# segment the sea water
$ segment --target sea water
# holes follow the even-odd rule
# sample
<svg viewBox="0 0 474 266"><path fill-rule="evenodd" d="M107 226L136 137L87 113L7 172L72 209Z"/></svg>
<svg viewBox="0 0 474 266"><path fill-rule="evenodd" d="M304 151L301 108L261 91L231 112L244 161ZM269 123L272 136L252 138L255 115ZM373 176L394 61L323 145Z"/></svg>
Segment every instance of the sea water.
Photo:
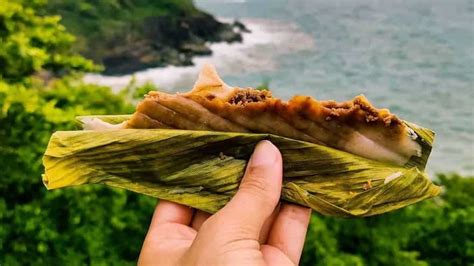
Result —
<svg viewBox="0 0 474 266"><path fill-rule="evenodd" d="M212 44L213 56L194 58L195 66L150 69L133 74L138 82L153 82L163 90L172 91L185 91L189 89L196 77L199 67L208 62L215 64L225 81L232 85L247 86L256 86L265 81L269 81L271 90L275 96L287 99L296 94L310 95L320 99L347 100L364 93L376 107L388 108L402 118L434 130L437 134L433 151L428 166L428 172L432 173L453 171L470 175L474 175L474 1L453 0L449 1L434 0L372 1L367 0L351 1L333 0L329 1L311 0L286 1L276 0L199 0L195 3L201 8L223 18L238 18L246 24L253 33L244 35L244 42L239 44ZM132 76L108 77L97 75L88 75L85 80L106 84L118 89L126 85Z"/></svg>

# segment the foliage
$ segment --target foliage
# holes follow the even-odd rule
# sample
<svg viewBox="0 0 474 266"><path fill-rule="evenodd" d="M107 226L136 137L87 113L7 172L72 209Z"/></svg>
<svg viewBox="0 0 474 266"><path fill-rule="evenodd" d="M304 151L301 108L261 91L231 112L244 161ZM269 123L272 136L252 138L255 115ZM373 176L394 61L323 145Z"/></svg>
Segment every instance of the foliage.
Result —
<svg viewBox="0 0 474 266"><path fill-rule="evenodd" d="M132 77L128 84L121 90L119 94L126 99L128 99L132 101L133 102L137 102L143 99L143 98L147 93L151 91L155 91L159 89L157 86L149 82L139 85L137 83L135 76L132 76Z"/></svg>
<svg viewBox="0 0 474 266"><path fill-rule="evenodd" d="M268 79L266 79L262 81L255 89L260 90L269 90L270 84L270 80Z"/></svg>
<svg viewBox="0 0 474 266"><path fill-rule="evenodd" d="M66 32L64 26L60 25L60 16L38 16L32 6L41 5L36 1L27 1L22 5L20 1L15 0L11 1L2 1L0 8L0 78L10 81L17 81L34 73L44 69L59 73L69 72L73 70L83 70L90 71L99 69L91 61L72 53L70 49L74 40L74 36Z"/></svg>
<svg viewBox="0 0 474 266"><path fill-rule="evenodd" d="M64 17L64 24L75 33L88 33L92 30L99 32L107 29L107 26L114 26L112 21L117 21L114 23L120 23L120 25L125 26L131 22L138 21L148 16L165 15L176 15L191 14L198 11L190 0L163 0L159 1L151 0L103 0L99 1L93 0L50 0L47 5L47 9L48 13L57 13Z"/></svg>
<svg viewBox="0 0 474 266"><path fill-rule="evenodd" d="M82 53L93 55L98 53L90 50L91 46L102 49L102 45L95 43L98 39L120 41L116 40L116 36L130 36L139 29L144 18L155 16L180 16L185 14L190 15L198 12L191 0L104 0L100 1L92 0L51 0L42 12L50 14L60 14L63 18L63 22L67 29L76 35L79 39L77 43L76 48ZM126 34L121 34L124 32L129 32Z"/></svg>

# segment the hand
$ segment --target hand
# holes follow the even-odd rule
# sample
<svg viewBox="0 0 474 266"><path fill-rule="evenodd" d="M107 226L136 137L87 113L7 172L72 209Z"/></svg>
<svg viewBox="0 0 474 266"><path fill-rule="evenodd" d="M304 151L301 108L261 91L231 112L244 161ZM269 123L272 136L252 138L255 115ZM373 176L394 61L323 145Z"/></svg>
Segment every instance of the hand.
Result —
<svg viewBox="0 0 474 266"><path fill-rule="evenodd" d="M297 265L301 255L310 215L310 209L287 203L278 204L282 185L282 160L281 155L277 148L268 141L262 141L257 145L249 163L237 193L226 206L213 215L200 211L193 212L192 208L162 200L156 208L146 237L141 252L138 263L140 265Z"/></svg>

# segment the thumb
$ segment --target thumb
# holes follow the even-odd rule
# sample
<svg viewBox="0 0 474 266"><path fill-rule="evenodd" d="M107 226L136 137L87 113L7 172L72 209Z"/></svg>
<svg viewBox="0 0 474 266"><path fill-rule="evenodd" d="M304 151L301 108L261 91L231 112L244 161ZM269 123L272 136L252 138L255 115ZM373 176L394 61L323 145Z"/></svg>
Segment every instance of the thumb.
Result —
<svg viewBox="0 0 474 266"><path fill-rule="evenodd" d="M239 232L245 234L243 237L253 238L258 239L262 227L265 221L272 213L279 201L281 192L282 182L282 158L280 152L270 141L265 140L258 143L250 160L243 178L236 194L222 210L217 214L224 220L232 222L227 225L237 227Z"/></svg>

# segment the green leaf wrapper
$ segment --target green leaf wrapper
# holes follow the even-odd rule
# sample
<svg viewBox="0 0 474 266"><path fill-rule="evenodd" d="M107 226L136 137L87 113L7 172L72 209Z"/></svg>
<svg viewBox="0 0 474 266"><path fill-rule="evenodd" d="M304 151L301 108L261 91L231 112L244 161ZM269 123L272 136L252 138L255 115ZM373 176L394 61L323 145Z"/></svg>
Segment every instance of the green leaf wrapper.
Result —
<svg viewBox="0 0 474 266"><path fill-rule="evenodd" d="M97 131L61 131L53 134L43 159L45 170L43 181L48 189L52 189L76 185L100 183L179 203L208 212L213 213L223 207L236 192L248 161L256 144L261 140L268 139L280 149L284 163L284 175L282 195L283 200L310 207L323 215L342 217L352 217L369 216L391 211L439 194L441 189L432 183L426 174L422 172L430 151L433 138L432 132L408 123L413 130L428 135L420 137L426 151L414 162L410 161L406 166L400 166L376 161L324 146L268 134L235 133L166 129L124 129ZM100 116L103 121L117 123L126 120L129 116Z"/></svg>

